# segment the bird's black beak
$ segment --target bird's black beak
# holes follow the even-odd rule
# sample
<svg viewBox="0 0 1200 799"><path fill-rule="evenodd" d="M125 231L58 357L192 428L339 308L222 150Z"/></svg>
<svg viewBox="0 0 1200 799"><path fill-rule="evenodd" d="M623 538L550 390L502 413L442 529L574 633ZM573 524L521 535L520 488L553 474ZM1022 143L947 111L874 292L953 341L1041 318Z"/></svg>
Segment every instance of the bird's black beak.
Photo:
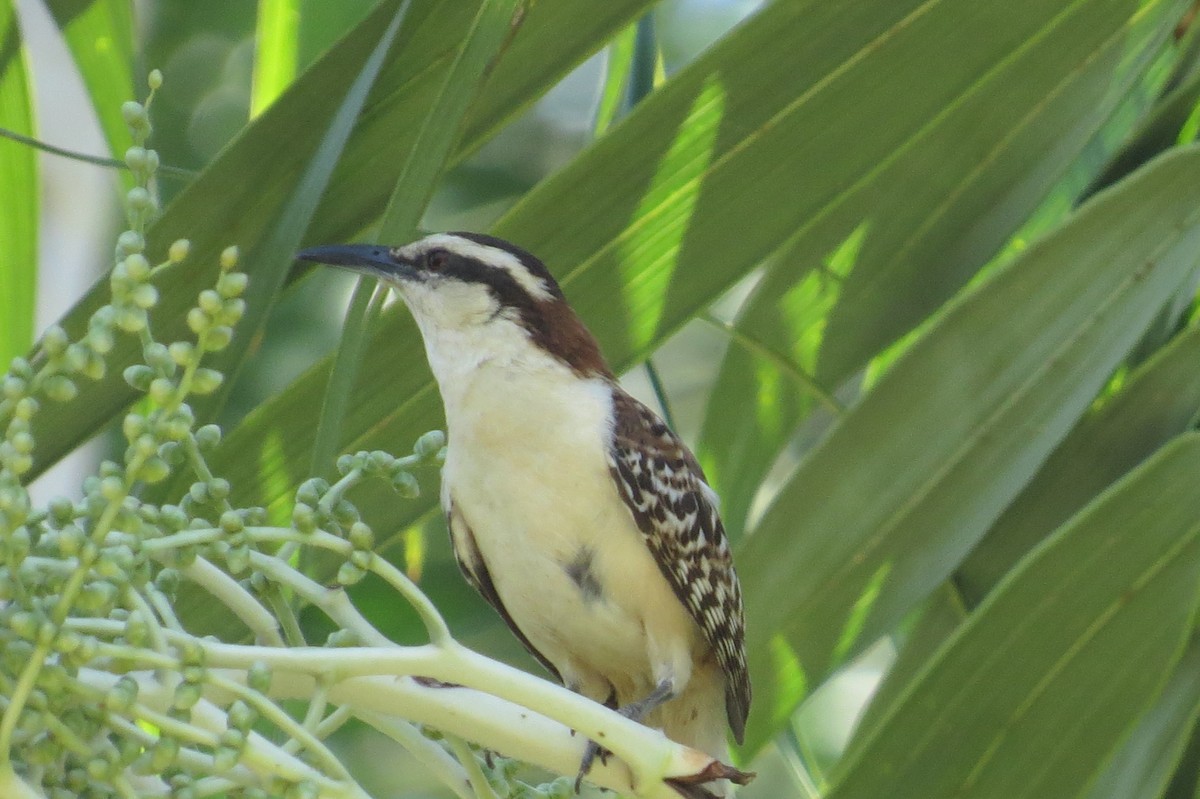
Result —
<svg viewBox="0 0 1200 799"><path fill-rule="evenodd" d="M297 253L297 259L345 268L371 276L388 279L412 279L418 277L416 269L410 264L394 257L393 251L384 245L352 244L350 245L325 245L308 248Z"/></svg>

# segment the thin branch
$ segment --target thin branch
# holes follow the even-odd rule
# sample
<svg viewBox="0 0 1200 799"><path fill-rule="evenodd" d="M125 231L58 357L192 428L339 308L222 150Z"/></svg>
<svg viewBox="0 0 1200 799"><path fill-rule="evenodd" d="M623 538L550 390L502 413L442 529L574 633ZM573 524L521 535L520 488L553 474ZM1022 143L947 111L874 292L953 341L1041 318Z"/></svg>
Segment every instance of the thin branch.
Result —
<svg viewBox="0 0 1200 799"><path fill-rule="evenodd" d="M312 757L307 759L317 760L323 772L341 781L348 781L352 779L345 767L332 751L309 729L294 719L266 696L237 680L221 674L213 674L209 676L211 687L233 694L257 710L261 717L282 732L289 739L288 743L294 743L304 748ZM296 754L287 747L280 747L289 754ZM319 680L316 689L321 690Z"/></svg>
<svg viewBox="0 0 1200 799"><path fill-rule="evenodd" d="M205 641L200 643L210 666L238 670L260 661L274 670L272 688L303 675L301 696L310 696L316 675L336 674L337 680L330 689L330 701L379 712L388 712L458 734L481 745L565 774L571 773L582 754L582 739L569 736L572 728L590 739L601 741L634 771L638 786L666 778L695 775L712 763L712 757L669 741L666 737L560 686L472 652L455 641L442 646L269 649ZM589 779L605 787L629 791L629 786L604 781L592 774ZM561 732L569 741L553 745L549 740ZM397 676L415 676L426 680L396 680Z"/></svg>
<svg viewBox="0 0 1200 799"><path fill-rule="evenodd" d="M719 319L708 313L699 314L696 318L725 333L735 342L751 353L767 360L813 395L836 416L842 415L847 408L811 375L802 369L789 358L782 355L740 330L736 325Z"/></svg>
<svg viewBox="0 0 1200 799"><path fill-rule="evenodd" d="M361 642L376 646L388 646L392 643L369 623L345 596L345 591L341 589L331 589L317 583L289 565L263 553L251 552L251 564L273 581L287 586L305 600L321 610L339 626L355 634Z"/></svg>
<svg viewBox="0 0 1200 799"><path fill-rule="evenodd" d="M343 707L339 707L327 715L320 723L316 725L315 732L317 737L323 739L334 733L353 717L353 714L349 708Z"/></svg>
<svg viewBox="0 0 1200 799"><path fill-rule="evenodd" d="M150 672L131 672L126 675L138 683L138 699L132 713L177 738L189 740L209 748L219 745L219 735L227 729L228 720L224 711L204 697L191 708L191 723L184 723L167 715L172 706L173 691L164 686ZM331 794L345 794L361 799L370 799L356 783L333 779L298 758L284 751L257 732L250 732L246 737L241 763L255 773L262 775L279 775L290 781L312 780ZM118 680L117 675L84 667L79 672L80 682L100 692L107 692ZM239 681L230 679L220 685L226 691ZM325 747L319 744L318 752Z"/></svg>
<svg viewBox="0 0 1200 799"><path fill-rule="evenodd" d="M35 138L27 136L0 126L0 136L50 154L102 167L125 170L129 170L129 166L123 161L106 157L95 156L52 145ZM187 169L160 164L157 168L157 173L180 180L192 180L198 173Z"/></svg>
<svg viewBox="0 0 1200 799"><path fill-rule="evenodd" d="M463 765L445 751L440 745L426 737L412 724L401 719L364 710L353 713L364 722L401 745L445 785L449 787L460 799L476 799L470 787L470 779Z"/></svg>
<svg viewBox="0 0 1200 799"><path fill-rule="evenodd" d="M493 789L482 770L474 753L467 742L462 738L452 734L447 734L446 739L457 759L465 768L475 795L476 799L500 799Z"/></svg>
<svg viewBox="0 0 1200 799"><path fill-rule="evenodd" d="M202 557L198 557L181 571L182 574L227 606L254 634L258 640L267 645L281 647L285 645L275 617L233 578Z"/></svg>

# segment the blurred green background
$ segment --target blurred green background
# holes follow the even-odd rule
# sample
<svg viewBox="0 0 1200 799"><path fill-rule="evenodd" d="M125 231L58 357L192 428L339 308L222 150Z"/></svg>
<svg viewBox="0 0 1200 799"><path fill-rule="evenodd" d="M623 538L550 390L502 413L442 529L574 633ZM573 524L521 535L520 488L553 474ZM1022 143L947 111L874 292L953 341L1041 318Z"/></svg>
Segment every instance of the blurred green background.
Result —
<svg viewBox="0 0 1200 799"><path fill-rule="evenodd" d="M319 150L339 129L335 113L395 2L20 0L1 19L11 34L0 89L0 125L76 151L123 153L119 106L155 67L167 78L153 105L154 147L181 175L160 178L164 214L150 233L151 250L182 234L194 239L195 262L163 274L157 324L175 330L221 246L241 244L252 286L266 286L236 344L234 391L208 409L230 434L214 459L243 504L260 504L285 521L295 485L309 473L319 412L353 280L330 271L288 271L296 245L374 237L388 199L430 191L420 228L493 230L543 255L635 394L670 413L718 488L746 592L756 704L743 756L761 776L742 796L1195 798L1200 767L1200 682L1193 636L1200 516L1187 489L1200 474L1193 431L1200 406L1200 336L1194 323L1200 199L1200 52L1192 0L1033 0L984 6L967 0L537 2L486 80L437 91L436 80L467 46L470 3L418 0L341 156ZM0 141L3 357L23 353L50 321L78 326L106 289L95 279L110 267L119 173ZM412 325L393 307L377 323L334 448L403 450L441 418ZM385 541L382 551L415 575L467 644L525 667L537 668L457 574L429 486L418 504L368 489L354 498ZM117 376L40 417L39 495L69 493L105 450L104 430L133 397ZM445 796L378 735L352 727L339 741L377 797ZM402 643L419 640L412 613L368 581L353 594L370 619ZM414 132L423 124L446 123L462 139L446 154ZM412 152L428 159L430 185L396 183ZM464 123L434 115L444 97L470 99ZM327 167L310 220L299 188ZM633 68L638 21L658 57ZM221 629L216 609L188 608L190 624ZM269 62L278 69L276 98L259 71ZM36 119L23 92L36 89Z"/></svg>

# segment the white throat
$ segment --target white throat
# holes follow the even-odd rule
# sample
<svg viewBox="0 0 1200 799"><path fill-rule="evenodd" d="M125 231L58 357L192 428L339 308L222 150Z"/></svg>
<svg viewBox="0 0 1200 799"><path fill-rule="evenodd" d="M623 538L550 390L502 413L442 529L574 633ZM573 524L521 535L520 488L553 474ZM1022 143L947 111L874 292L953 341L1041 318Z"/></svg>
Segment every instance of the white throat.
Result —
<svg viewBox="0 0 1200 799"><path fill-rule="evenodd" d="M413 313L423 338L428 361L442 395L451 436L455 428L481 413L494 414L510 404L506 400L510 397L584 382L561 361L535 344L518 324L501 317L487 324L458 327L442 326L418 313Z"/></svg>

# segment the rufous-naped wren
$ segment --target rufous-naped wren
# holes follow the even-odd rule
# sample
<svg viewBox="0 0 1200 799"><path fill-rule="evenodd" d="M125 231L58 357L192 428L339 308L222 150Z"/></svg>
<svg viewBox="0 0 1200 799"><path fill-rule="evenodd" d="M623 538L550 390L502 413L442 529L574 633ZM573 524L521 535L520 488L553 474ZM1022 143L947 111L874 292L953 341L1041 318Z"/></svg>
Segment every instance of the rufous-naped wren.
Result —
<svg viewBox="0 0 1200 799"><path fill-rule="evenodd" d="M544 264L527 251L495 237L470 233L433 234L407 246L335 245L303 250L302 259L351 268L380 278L396 289L416 321L444 403L449 437L440 493L457 559L467 580L483 595L537 660L568 687L662 731L670 738L727 762L726 725L740 743L752 695L745 657L742 597L714 494L693 454L655 413L619 386L597 345ZM584 771L597 749L590 747Z"/></svg>

